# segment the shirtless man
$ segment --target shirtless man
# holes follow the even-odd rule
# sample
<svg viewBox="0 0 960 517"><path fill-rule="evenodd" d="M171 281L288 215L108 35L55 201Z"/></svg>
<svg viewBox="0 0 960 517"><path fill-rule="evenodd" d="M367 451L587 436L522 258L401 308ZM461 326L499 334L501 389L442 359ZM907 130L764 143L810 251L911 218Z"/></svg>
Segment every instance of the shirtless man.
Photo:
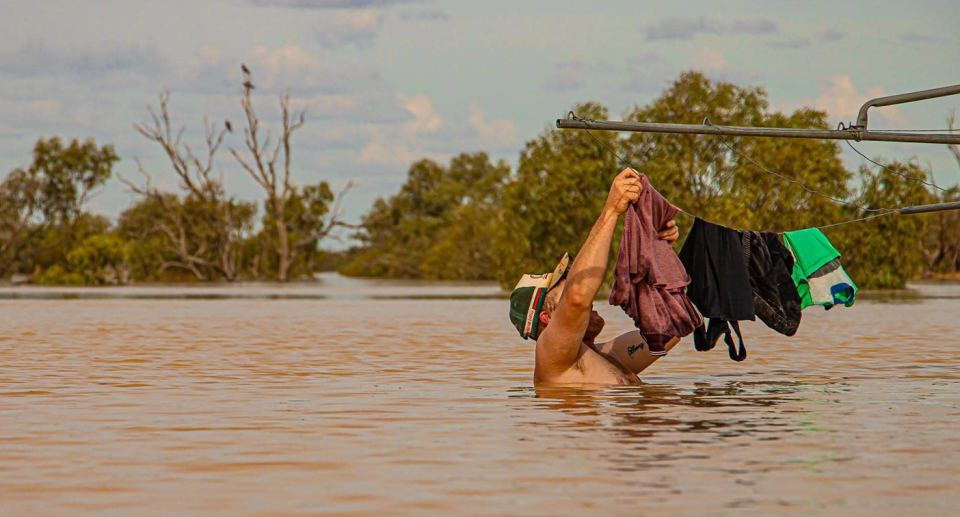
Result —
<svg viewBox="0 0 960 517"><path fill-rule="evenodd" d="M594 343L606 323L593 308L593 302L606 274L613 233L621 216L630 204L638 199L642 188L639 178L632 169L624 169L614 180L602 212L572 265L569 264L569 255L565 255L553 273L541 275L524 275L511 296L511 319L524 338L537 339L534 383L617 384L639 384L638 374L660 357L651 355L639 331L634 330L605 343ZM672 220L659 232L660 238L674 244L680 236L675 224ZM664 345L669 352L680 340L676 338Z"/></svg>

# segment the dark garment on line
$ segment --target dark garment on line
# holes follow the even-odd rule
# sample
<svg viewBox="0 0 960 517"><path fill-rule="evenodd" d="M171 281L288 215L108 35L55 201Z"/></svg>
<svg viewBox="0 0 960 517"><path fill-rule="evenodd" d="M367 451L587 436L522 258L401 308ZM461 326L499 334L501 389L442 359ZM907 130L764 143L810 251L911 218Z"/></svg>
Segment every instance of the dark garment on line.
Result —
<svg viewBox="0 0 960 517"><path fill-rule="evenodd" d="M685 292L685 287L690 283L690 278L670 244L659 238L658 230L662 228L679 213L679 209L668 202L651 186L645 175L640 175L643 189L637 203L630 205L625 213L624 229L614 272L614 282L609 299L609 304L620 306L634 321L647 343L650 355L666 355L665 344L674 338L688 336L703 322Z"/></svg>
<svg viewBox="0 0 960 517"><path fill-rule="evenodd" d="M691 277L687 292L689 298L709 322L706 328L698 328L694 334L694 344L698 351L712 350L721 334L725 337L731 359L742 362L746 356L738 324L739 320L755 320L756 315L754 307L752 290L739 232L697 218L679 254L679 258ZM739 339L739 352L734 345L731 334L731 324Z"/></svg>
<svg viewBox="0 0 960 517"><path fill-rule="evenodd" d="M753 295L753 301L756 314L767 326L786 336L793 336L799 328L801 317L801 300L791 276L794 264L793 258L774 232L757 232L743 229L740 233L744 258L746 262Z"/></svg>

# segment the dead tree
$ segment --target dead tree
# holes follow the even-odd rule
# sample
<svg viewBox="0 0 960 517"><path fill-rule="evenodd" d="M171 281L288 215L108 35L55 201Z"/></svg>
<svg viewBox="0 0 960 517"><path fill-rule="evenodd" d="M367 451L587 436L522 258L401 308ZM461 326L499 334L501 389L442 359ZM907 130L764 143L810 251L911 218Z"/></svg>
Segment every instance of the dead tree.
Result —
<svg viewBox="0 0 960 517"><path fill-rule="evenodd" d="M305 109L291 110L289 94L280 97L281 121L280 133L275 143L271 143L270 131L263 137L260 131L260 122L252 102L252 92L255 88L250 72L244 65L242 69L244 80L240 102L245 114L247 126L244 130L246 148L249 160L244 158L237 150L231 149L232 154L241 166L265 192L265 208L273 214L277 238L272 244L278 256L278 269L276 279L282 282L288 282L291 269L302 250L328 236L336 227L354 227L342 221L339 208L342 197L353 187L349 183L338 194L328 219L321 227L295 240L291 239L292 215L288 213L287 203L296 193L297 188L291 181L291 141L293 133L305 124Z"/></svg>
<svg viewBox="0 0 960 517"><path fill-rule="evenodd" d="M246 218L237 213L235 203L225 195L222 178L211 178L217 154L230 127L228 121L220 131L204 118L206 153L202 159L182 139L184 127L174 133L168 110L169 92L159 96L159 113L149 106L152 124L134 124L135 130L149 140L157 143L164 151L174 172L179 179L179 188L187 194L182 202L176 194L168 195L152 184L150 175L137 159L138 169L146 181L139 185L120 177L132 192L155 202L161 209L164 215L150 231L160 232L167 237L166 250L179 258L162 263L160 273L171 267L188 270L201 280L209 279L203 268L213 269L229 281L237 279L241 266L238 242L242 239ZM192 223L207 223L216 235L214 247L202 238L198 242L188 229ZM199 203L203 221L189 221L184 211L185 205L191 202Z"/></svg>

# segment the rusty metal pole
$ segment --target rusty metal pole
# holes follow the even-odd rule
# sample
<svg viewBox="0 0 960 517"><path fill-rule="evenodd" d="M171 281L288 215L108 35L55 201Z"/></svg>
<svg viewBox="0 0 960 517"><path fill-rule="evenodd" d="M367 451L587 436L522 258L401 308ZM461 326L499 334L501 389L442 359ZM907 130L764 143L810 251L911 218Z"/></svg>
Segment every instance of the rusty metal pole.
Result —
<svg viewBox="0 0 960 517"><path fill-rule="evenodd" d="M702 134L706 135L799 138L918 143L960 145L960 134L931 133L925 134L903 131L868 131L867 126L867 112L870 107L893 105L946 96L960 94L960 85L946 87L877 98L866 102L860 109L857 125L842 130L804 129L763 127L701 125L640 122L602 121L585 120L576 118L558 119L555 125L561 129L589 129L615 131L682 134Z"/></svg>
<svg viewBox="0 0 960 517"><path fill-rule="evenodd" d="M572 119L557 119L556 126L561 129L586 129L631 132L713 135L735 137L743 136L820 139L899 142L960 145L960 134L923 134L889 131L863 131L855 129L837 130L779 128L682 124L610 121L591 121Z"/></svg>
<svg viewBox="0 0 960 517"><path fill-rule="evenodd" d="M859 111L857 121L856 127L866 130L868 123L868 111L870 107L880 107L924 100L946 96L960 94L960 85L954 85L945 87L889 96L872 99L863 104Z"/></svg>

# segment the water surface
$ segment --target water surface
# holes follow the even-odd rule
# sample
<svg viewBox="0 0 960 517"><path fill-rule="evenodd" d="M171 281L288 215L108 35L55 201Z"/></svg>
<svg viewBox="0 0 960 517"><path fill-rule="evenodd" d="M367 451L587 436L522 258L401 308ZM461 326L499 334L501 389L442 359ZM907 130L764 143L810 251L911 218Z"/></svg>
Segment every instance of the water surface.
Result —
<svg viewBox="0 0 960 517"><path fill-rule="evenodd" d="M506 300L493 285L364 282L326 276L319 284L87 289L0 288L0 504L3 516L150 515L721 515L951 515L960 504L960 446L960 284L917 284L910 293L867 295L851 309L807 309L798 336L785 338L756 323L743 324L749 358L740 365L729 360L724 349L700 354L686 341L642 376L644 386L601 389L532 387L533 343L521 341L508 323ZM598 304L610 337L631 327L619 309Z"/></svg>

